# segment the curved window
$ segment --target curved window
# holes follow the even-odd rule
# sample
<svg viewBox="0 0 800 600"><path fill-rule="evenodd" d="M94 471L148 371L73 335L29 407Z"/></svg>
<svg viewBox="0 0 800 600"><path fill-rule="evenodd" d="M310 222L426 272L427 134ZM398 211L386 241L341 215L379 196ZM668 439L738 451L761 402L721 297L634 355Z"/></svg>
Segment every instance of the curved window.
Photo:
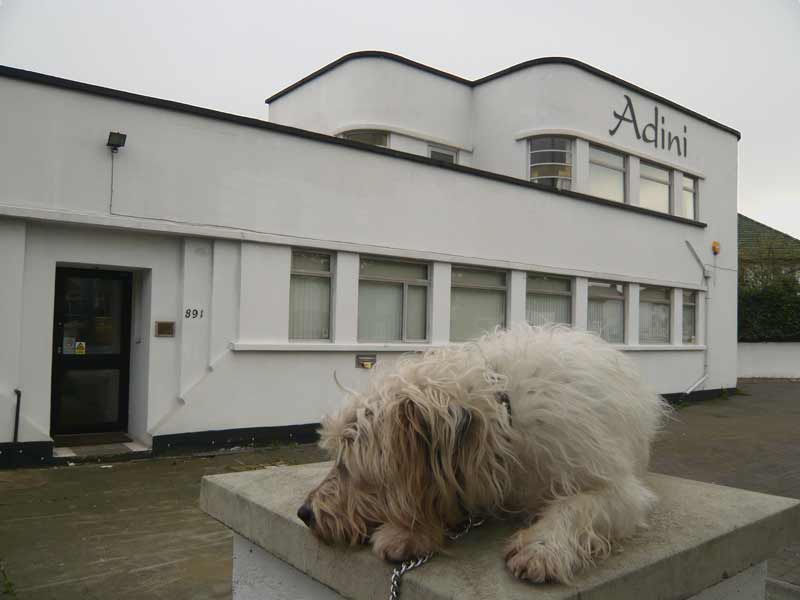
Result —
<svg viewBox="0 0 800 600"><path fill-rule="evenodd" d="M388 147L389 143L389 134L387 131L373 130L353 130L341 134L341 137L348 140L384 147Z"/></svg>
<svg viewBox="0 0 800 600"><path fill-rule="evenodd" d="M567 190L571 189L572 169L572 140L566 137L556 136L537 136L529 139L529 173L530 181L558 189Z"/></svg>

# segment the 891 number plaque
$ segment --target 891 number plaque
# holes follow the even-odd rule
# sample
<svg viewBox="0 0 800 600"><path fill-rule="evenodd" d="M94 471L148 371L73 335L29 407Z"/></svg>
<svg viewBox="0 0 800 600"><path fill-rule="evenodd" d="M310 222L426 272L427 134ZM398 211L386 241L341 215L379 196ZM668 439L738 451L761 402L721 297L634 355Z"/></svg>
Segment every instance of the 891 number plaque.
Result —
<svg viewBox="0 0 800 600"><path fill-rule="evenodd" d="M204 309L190 308L185 309L185 319L192 319L203 318L204 314Z"/></svg>

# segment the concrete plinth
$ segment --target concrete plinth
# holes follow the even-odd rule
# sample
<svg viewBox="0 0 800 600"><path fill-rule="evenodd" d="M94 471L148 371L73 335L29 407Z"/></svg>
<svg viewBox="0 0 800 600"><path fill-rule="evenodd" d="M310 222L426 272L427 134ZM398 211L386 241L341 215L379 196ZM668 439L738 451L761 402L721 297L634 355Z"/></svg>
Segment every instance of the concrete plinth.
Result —
<svg viewBox="0 0 800 600"><path fill-rule="evenodd" d="M511 600L537 598L544 600L675 600L695 597L699 600L764 599L765 558L800 535L800 501L658 475L650 475L649 482L661 500L648 528L624 543L617 554L579 575L573 585L533 585L514 579L505 568L502 548L516 524L508 522L489 523L451 544L446 555L440 555L421 568L407 574L403 580L403 598L429 600L452 598L479 600L501 598ZM371 599L387 597L392 566L376 558L368 548L347 549L320 544L294 514L308 491L320 481L329 468L329 463L296 467L278 467L244 473L204 477L200 506L238 534L234 549L234 597L238 600L281 600L354 598Z"/></svg>

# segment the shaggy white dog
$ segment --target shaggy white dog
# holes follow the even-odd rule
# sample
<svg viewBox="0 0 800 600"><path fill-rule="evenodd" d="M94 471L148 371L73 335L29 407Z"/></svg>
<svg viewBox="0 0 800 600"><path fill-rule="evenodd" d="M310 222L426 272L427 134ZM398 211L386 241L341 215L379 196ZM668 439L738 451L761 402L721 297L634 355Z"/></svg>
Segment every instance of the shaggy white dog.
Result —
<svg viewBox="0 0 800 600"><path fill-rule="evenodd" d="M371 542L377 555L390 560L405 560L442 549L446 532L474 516L506 516L523 512L530 522L509 540L505 562L515 576L535 582L553 580L568 582L576 571L609 554L615 541L633 534L645 521L657 498L641 480L648 465L651 442L667 409L662 399L645 384L629 359L596 336L562 327L536 328L521 326L487 335L471 343L449 346L406 357L374 374L367 393L351 392L345 407L322 423L321 443L335 458L335 466L297 513L322 540L355 543Z"/></svg>

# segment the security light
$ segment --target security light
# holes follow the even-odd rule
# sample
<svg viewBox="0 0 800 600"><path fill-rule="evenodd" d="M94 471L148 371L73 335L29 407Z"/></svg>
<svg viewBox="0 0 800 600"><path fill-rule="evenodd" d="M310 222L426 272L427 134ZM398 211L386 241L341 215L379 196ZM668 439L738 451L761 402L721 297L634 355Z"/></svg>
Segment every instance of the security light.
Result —
<svg viewBox="0 0 800 600"><path fill-rule="evenodd" d="M111 148L111 152L114 153L118 152L118 149L125 146L126 140L126 134L118 132L110 132L108 137L107 146Z"/></svg>

